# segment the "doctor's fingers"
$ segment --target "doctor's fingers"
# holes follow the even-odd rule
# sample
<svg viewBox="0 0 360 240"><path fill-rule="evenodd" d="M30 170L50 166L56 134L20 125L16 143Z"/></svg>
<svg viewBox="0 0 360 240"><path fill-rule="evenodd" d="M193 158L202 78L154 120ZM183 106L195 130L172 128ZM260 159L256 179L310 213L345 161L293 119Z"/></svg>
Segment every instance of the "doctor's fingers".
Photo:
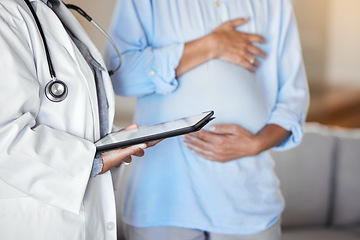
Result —
<svg viewBox="0 0 360 240"><path fill-rule="evenodd" d="M127 130L134 129L138 128L138 124L132 124L122 129L123 130Z"/></svg>
<svg viewBox="0 0 360 240"><path fill-rule="evenodd" d="M139 144L141 145L136 145L121 149L117 150L119 155L119 158L124 159L128 157L131 157L131 155L138 156L140 157L144 155L144 149L148 147L147 146L146 144Z"/></svg>
<svg viewBox="0 0 360 240"><path fill-rule="evenodd" d="M114 150L105 152L101 154L103 159L103 171L100 173L103 173L109 170L113 167L118 165L122 163L125 159L128 160L131 155L142 156L144 155L144 149L146 148L146 144L139 144L141 145L136 145L121 149Z"/></svg>
<svg viewBox="0 0 360 240"><path fill-rule="evenodd" d="M147 144L147 148L152 147L156 145L164 139L159 139L161 140L157 140L145 143Z"/></svg>
<svg viewBox="0 0 360 240"><path fill-rule="evenodd" d="M125 164L126 165L132 162L132 158L133 157L129 156L124 159L123 160L123 161L116 165L116 167L120 167L124 162Z"/></svg>

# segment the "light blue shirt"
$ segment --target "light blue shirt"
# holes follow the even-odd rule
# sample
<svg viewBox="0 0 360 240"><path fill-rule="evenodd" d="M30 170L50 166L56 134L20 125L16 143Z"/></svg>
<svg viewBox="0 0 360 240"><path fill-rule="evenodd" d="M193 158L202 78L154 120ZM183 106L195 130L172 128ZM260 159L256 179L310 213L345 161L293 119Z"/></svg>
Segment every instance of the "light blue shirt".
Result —
<svg viewBox="0 0 360 240"><path fill-rule="evenodd" d="M271 122L291 131L291 136L276 148L283 149L295 146L302 140L302 125L306 117L309 101L308 86L304 69L298 33L291 5L289 0L222 0L217 8L213 0L155 0L151 1L139 0L120 0L116 7L112 27L112 36L122 51L123 65L112 79L116 93L128 96L137 96L138 100L135 119L140 125L152 124L195 114L209 110L214 110L216 118L211 124L235 123L255 133ZM259 155L235 160L224 164L206 160L194 154L181 144L184 139L180 137L165 140L152 149L146 150L145 157L134 160L132 169L124 169L123 179L124 185L120 187L124 197L122 208L123 218L126 223L139 227L156 226L174 226L191 228L227 234L250 234L259 232L271 226L279 217L284 207L284 203L279 188L278 180L273 171L273 161L267 151ZM235 64L217 59L211 60L176 78L175 71L183 53L184 43L204 36L226 21L242 17L250 17L249 22L237 28L238 31L263 35L267 39L267 43L260 46L268 55L267 59L262 61L262 65L255 74ZM106 58L115 66L119 60L108 49Z"/></svg>

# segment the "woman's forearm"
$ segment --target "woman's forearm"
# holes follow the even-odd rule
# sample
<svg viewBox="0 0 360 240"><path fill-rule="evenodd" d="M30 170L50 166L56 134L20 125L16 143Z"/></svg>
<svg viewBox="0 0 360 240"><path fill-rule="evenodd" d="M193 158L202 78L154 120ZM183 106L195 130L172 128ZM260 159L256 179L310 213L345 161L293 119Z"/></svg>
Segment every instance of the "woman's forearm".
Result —
<svg viewBox="0 0 360 240"><path fill-rule="evenodd" d="M252 72L255 72L260 63L256 57L266 58L266 53L262 51L259 47L254 46L252 42L261 43L266 43L265 39L261 36L256 34L249 34L237 31L236 27L246 23L248 19L241 18L226 22L219 26L211 33L203 37L193 41L185 43L183 55L176 70L176 77L177 77L205 62L214 58L218 58L242 66Z"/></svg>
<svg viewBox="0 0 360 240"><path fill-rule="evenodd" d="M291 135L291 132L290 132L279 126L275 124L268 124L257 134L256 135L258 138L258 153L279 145L280 144L287 138Z"/></svg>
<svg viewBox="0 0 360 240"><path fill-rule="evenodd" d="M186 43L185 44L183 55L177 68L176 69L176 77L181 75L195 67L209 60L210 60L216 56L215 47L215 42L213 36L210 34L203 37L190 42Z"/></svg>

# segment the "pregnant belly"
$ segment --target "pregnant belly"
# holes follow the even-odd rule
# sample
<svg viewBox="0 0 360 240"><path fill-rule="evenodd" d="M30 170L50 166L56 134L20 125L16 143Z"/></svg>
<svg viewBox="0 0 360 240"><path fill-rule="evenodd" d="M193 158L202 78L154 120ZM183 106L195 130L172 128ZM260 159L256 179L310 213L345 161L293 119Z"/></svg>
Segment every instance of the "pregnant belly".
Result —
<svg viewBox="0 0 360 240"><path fill-rule="evenodd" d="M210 124L229 124L234 123L238 124L254 133L260 130L266 123L269 112L266 107L265 94L261 81L257 79L256 75L234 64L219 60L212 60L188 72L179 78L179 87L174 93L165 96L157 95L153 95L140 99L139 120L141 120L141 116L146 117L141 113L151 110L148 114L156 115L154 122L164 121L194 114L208 110L214 110L216 118Z"/></svg>

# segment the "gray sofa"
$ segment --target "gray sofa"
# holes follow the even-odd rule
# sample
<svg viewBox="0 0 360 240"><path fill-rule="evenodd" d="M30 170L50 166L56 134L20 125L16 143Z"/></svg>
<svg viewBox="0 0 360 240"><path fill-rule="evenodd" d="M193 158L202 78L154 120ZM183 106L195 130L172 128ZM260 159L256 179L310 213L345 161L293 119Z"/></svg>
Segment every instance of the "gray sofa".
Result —
<svg viewBox="0 0 360 240"><path fill-rule="evenodd" d="M360 130L350 130L326 127L316 124L306 124L304 138L299 147L281 152L273 151L272 154L275 159L275 170L279 178L286 205L282 218L283 240L347 240L360 239Z"/></svg>

